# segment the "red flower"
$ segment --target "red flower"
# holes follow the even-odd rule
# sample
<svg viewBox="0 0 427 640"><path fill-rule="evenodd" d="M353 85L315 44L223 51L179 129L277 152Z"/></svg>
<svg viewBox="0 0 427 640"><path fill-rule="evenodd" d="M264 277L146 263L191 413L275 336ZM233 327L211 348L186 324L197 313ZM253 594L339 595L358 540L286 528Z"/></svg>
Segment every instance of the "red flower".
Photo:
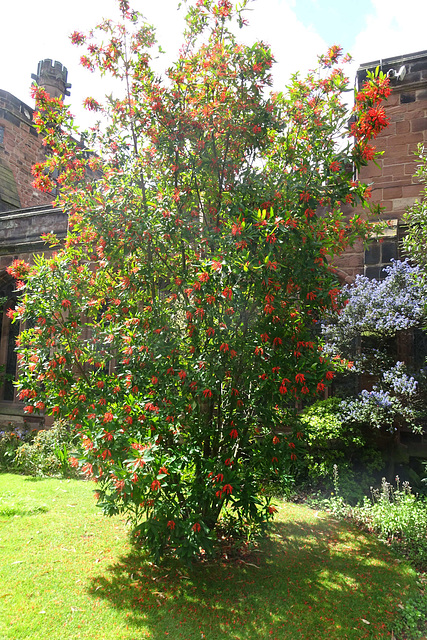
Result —
<svg viewBox="0 0 427 640"><path fill-rule="evenodd" d="M151 484L151 489L154 491L158 491L160 489L161 485L160 481L156 479Z"/></svg>
<svg viewBox="0 0 427 640"><path fill-rule="evenodd" d="M240 222L238 223L234 223L232 226L232 235L235 236L238 234L241 235L241 231L242 227Z"/></svg>
<svg viewBox="0 0 427 640"><path fill-rule="evenodd" d="M29 273L30 268L30 264L25 262L24 260L14 260L10 266L6 268L6 271L16 279L24 277Z"/></svg>
<svg viewBox="0 0 427 640"><path fill-rule="evenodd" d="M222 489L221 493L225 493L227 495L231 495L233 490L233 488L230 484L226 484Z"/></svg>
<svg viewBox="0 0 427 640"><path fill-rule="evenodd" d="M326 374L326 379L331 380L334 378L334 372L330 371L329 370Z"/></svg>
<svg viewBox="0 0 427 640"><path fill-rule="evenodd" d="M367 161L368 161L373 159L375 155L376 147L372 145L367 144L363 146L362 155L362 157Z"/></svg>
<svg viewBox="0 0 427 640"><path fill-rule="evenodd" d="M80 32L76 31L74 31L71 35L70 37L72 44L79 45L83 44L86 40L86 36Z"/></svg>
<svg viewBox="0 0 427 640"><path fill-rule="evenodd" d="M203 395L205 398L212 397L212 395L213 395L211 390L207 389L206 388L203 392Z"/></svg>
<svg viewBox="0 0 427 640"><path fill-rule="evenodd" d="M80 60L80 64L84 67L90 70L90 71L94 71L94 66L91 62L90 59L86 56L81 56Z"/></svg>
<svg viewBox="0 0 427 640"><path fill-rule="evenodd" d="M222 343L220 347L220 352L225 352L229 351L229 345L226 343Z"/></svg>
<svg viewBox="0 0 427 640"><path fill-rule="evenodd" d="M272 505L271 504L268 508L268 512L271 514L276 513L277 511L276 507L275 507Z"/></svg>
<svg viewBox="0 0 427 640"><path fill-rule="evenodd" d="M81 469L84 474L88 476L92 475L93 471L93 467L92 464L88 463L86 463Z"/></svg>
<svg viewBox="0 0 427 640"><path fill-rule="evenodd" d="M62 307L65 308L69 308L71 306L71 302L67 299L64 299L61 303Z"/></svg>
<svg viewBox="0 0 427 640"><path fill-rule="evenodd" d="M280 441L280 440L276 435L274 436L272 441L274 445L278 444Z"/></svg>
<svg viewBox="0 0 427 640"><path fill-rule="evenodd" d="M215 260L214 259L211 266L212 270L216 271L221 270L222 266L222 262Z"/></svg>
<svg viewBox="0 0 427 640"><path fill-rule="evenodd" d="M115 483L117 490L121 492L124 488L125 484L125 481L123 480L117 480Z"/></svg>
<svg viewBox="0 0 427 640"><path fill-rule="evenodd" d="M305 378L304 374L300 373L298 373L297 375L296 373L295 379L297 383L301 383L301 384L305 383Z"/></svg>
<svg viewBox="0 0 427 640"><path fill-rule="evenodd" d="M167 522L167 528L171 529L169 530L174 530L176 525L175 526L175 522L172 520L171 520Z"/></svg>
<svg viewBox="0 0 427 640"><path fill-rule="evenodd" d="M238 437L238 433L236 429L232 429L229 434L232 439L237 439Z"/></svg>
<svg viewBox="0 0 427 640"><path fill-rule="evenodd" d="M287 393L287 387L282 383L279 389L280 394L284 395L285 394Z"/></svg>
<svg viewBox="0 0 427 640"><path fill-rule="evenodd" d="M84 106L87 110L96 112L100 110L101 109L101 105L92 97L87 97L84 102Z"/></svg>
<svg viewBox="0 0 427 640"><path fill-rule="evenodd" d="M201 528L201 526L197 521L192 527L193 531L198 532L200 532Z"/></svg>
<svg viewBox="0 0 427 640"><path fill-rule="evenodd" d="M182 370L178 372L178 374L181 380L185 379L187 375L186 371Z"/></svg>

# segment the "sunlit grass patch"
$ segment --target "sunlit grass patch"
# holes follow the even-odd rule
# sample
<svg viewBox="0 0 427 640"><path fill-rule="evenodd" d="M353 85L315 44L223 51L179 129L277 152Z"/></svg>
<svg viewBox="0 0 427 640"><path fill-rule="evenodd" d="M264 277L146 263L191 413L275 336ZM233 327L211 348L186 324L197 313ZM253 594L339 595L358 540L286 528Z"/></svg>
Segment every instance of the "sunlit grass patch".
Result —
<svg viewBox="0 0 427 640"><path fill-rule="evenodd" d="M27 497L17 496L10 490L0 494L0 518L4 517L8 517L28 515L32 515L40 513L44 513L48 510L47 506Z"/></svg>
<svg viewBox="0 0 427 640"><path fill-rule="evenodd" d="M92 483L51 479L34 482L20 476L2 475L0 479L0 494L8 502L46 507L47 511L0 517L0 639L5 640L85 639L102 640L130 640L170 638L177 640L266 640L272 640L390 638L401 600L415 591L415 572L406 564L399 561L376 539L305 506L286 503L281 506L269 535L251 555L230 561L200 563L188 568L171 561L158 568L128 543L126 523L120 518L105 519L94 506Z"/></svg>

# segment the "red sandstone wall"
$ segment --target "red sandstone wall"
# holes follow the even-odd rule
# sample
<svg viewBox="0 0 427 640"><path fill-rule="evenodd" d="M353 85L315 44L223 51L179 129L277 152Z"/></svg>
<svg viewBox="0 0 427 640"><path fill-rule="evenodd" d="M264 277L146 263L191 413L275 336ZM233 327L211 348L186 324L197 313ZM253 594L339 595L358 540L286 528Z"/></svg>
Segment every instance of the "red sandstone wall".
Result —
<svg viewBox="0 0 427 640"><path fill-rule="evenodd" d="M386 105L387 114L390 120L389 126L377 139L377 149L384 152L378 167L372 164L367 167L363 167L360 173L360 178L365 182L374 181L372 192L374 202L381 204L384 208L383 219L400 219L405 210L413 204L420 191L420 183L413 176L417 167L417 160L416 155L418 144L427 142L427 70L426 68L425 89L414 90L409 93L396 86ZM407 102L409 96L414 102Z"/></svg>
<svg viewBox="0 0 427 640"><path fill-rule="evenodd" d="M0 127L4 128L3 142L0 146L0 156L12 171L16 182L21 208L46 204L52 201L52 196L33 189L32 182L31 168L33 164L44 159L44 148L39 137L32 124L32 109L7 92L0 90Z"/></svg>
<svg viewBox="0 0 427 640"><path fill-rule="evenodd" d="M427 51L381 61L384 73L393 68L396 72L405 64L407 72L403 80L391 79L393 92L384 106L391 123L375 142L378 151L384 152L378 163L378 167L372 163L361 169L359 178L366 183L372 183L372 202L383 207L383 219L400 221L405 210L412 205L420 192L421 185L413 176L417 167L416 153L418 144L423 143L427 145ZM353 280L355 275L364 272L364 253L362 244L358 243L335 262L342 279L348 282ZM359 82L363 82L366 69L374 69L380 62L363 65L358 73ZM397 237L397 226L390 232L389 239Z"/></svg>

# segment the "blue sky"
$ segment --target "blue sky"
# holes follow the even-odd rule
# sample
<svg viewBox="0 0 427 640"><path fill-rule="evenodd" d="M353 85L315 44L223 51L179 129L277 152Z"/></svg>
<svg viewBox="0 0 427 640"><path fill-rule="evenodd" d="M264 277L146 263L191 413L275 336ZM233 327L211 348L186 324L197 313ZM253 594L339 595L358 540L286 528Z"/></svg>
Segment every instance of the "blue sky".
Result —
<svg viewBox="0 0 427 640"><path fill-rule="evenodd" d="M354 45L355 39L358 33L362 32L366 25L366 18L369 13L373 13L374 9L371 0L357 0L351 5L353 9L350 9L350 4L344 0L297 0L293 5L293 9L298 20L307 26L318 32L321 37L328 43L333 44L341 44L347 48L351 49Z"/></svg>
<svg viewBox="0 0 427 640"><path fill-rule="evenodd" d="M353 78L359 64L427 49L427 0L352 0L253 0L248 11L250 26L244 35L245 40L261 39L271 44L277 63L273 70L276 91L282 89L291 73L299 70L303 72L315 65L317 54L323 53L330 44L339 44L353 55L354 60L347 73ZM69 43L68 36L74 30L87 30L105 17L111 17L117 0L36 0L20 0L19 3L4 1L1 12L0 65L0 89L6 90L30 105L29 89L32 73L36 73L38 60L49 58L60 60L68 69L72 89L69 101L73 112L81 114L81 104L87 95L102 97L108 87L95 81L94 77L79 66L80 52ZM177 11L177 0L133 0L133 5L158 27L158 40L172 57L179 48L183 11ZM80 123L86 125L86 116L79 115Z"/></svg>

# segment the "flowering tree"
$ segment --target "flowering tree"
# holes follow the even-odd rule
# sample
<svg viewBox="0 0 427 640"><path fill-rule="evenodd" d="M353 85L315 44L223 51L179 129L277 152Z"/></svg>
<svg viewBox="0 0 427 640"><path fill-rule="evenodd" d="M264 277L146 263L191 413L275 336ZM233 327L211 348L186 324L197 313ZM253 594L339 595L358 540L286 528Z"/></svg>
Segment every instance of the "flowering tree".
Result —
<svg viewBox="0 0 427 640"><path fill-rule="evenodd" d="M381 281L358 275L354 284L345 286L340 295L346 303L340 313L330 315L322 330L326 341L326 351L352 361L352 366L348 375L355 377L361 374L367 376L374 382L372 390L364 389L358 394L343 401L338 409L346 423L366 424L378 428L386 428L393 433L403 420L415 430L420 430L419 419L426 415L425 396L425 374L423 369L413 370L397 358L396 337L404 331L425 326L426 318L425 300L427 291L420 278L420 268L411 266L408 261L394 261L391 266L385 267L386 277Z"/></svg>
<svg viewBox="0 0 427 640"><path fill-rule="evenodd" d="M352 128L347 130L349 115L341 97L349 84L339 64L341 49L333 46L304 81L296 75L285 93L268 95L273 56L262 41L250 47L238 43L229 23L245 21L229 0L199 0L188 9L184 46L163 80L150 69L154 30L121 0L122 23L103 22L98 28L103 42L74 32L72 41L88 48L81 62L89 69L112 74L123 81L124 96L101 103L89 97L85 106L103 114L105 124L86 134L85 149L73 140L73 119L65 106L36 86L37 121L51 155L34 169L38 187L50 190L55 179L60 192L57 203L70 215L67 240L51 258L36 257L34 267L15 262L10 270L26 293L13 315L29 322L18 343L21 368L19 391L28 412L42 411L71 420L82 439L81 469L98 483L97 499L106 513L126 512L132 518L137 535L157 558L170 549L182 557L214 549L216 522L226 507L246 522L264 522L276 509L258 494L261 481L298 463L299 433L292 434L295 408L307 398L314 399L332 379L335 366L323 352L316 327L322 313L336 305L337 285L327 260L370 231L359 215L342 215L342 205L367 205L368 187L353 180L351 166L366 162L374 152L370 142L386 123L380 101L390 93L386 77L371 75L357 97ZM103 172L97 183L85 180L86 168Z"/></svg>

